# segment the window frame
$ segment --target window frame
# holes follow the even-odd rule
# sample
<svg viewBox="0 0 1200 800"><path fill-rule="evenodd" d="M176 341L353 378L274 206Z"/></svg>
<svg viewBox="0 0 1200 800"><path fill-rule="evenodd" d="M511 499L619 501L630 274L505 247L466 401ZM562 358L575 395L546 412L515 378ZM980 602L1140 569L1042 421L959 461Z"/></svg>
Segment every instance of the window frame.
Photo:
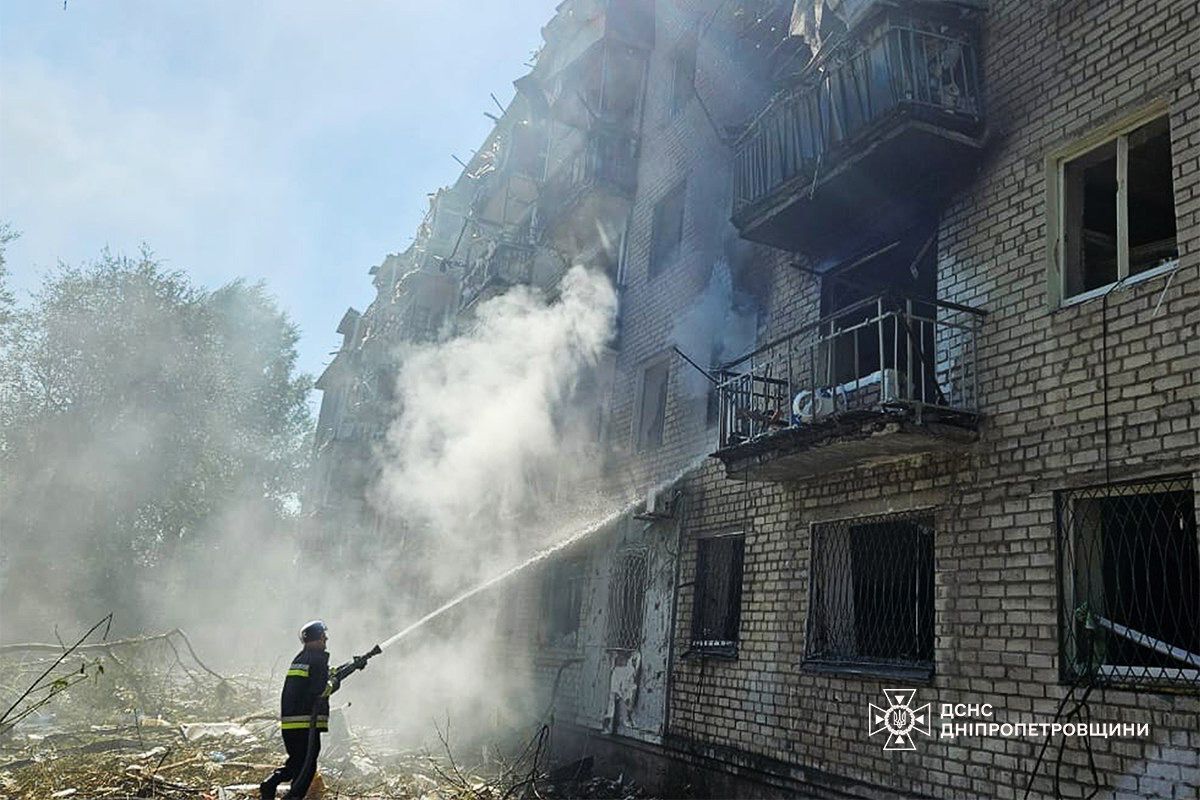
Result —
<svg viewBox="0 0 1200 800"><path fill-rule="evenodd" d="M670 189L655 200L651 215L651 231L649 252L648 277L652 279L662 274L666 268L677 261L681 254L686 225L687 209L687 190L689 182L686 177L672 185ZM678 217L678 235L669 246L660 245L660 239L663 235L666 203L678 197L679 206Z"/></svg>
<svg viewBox="0 0 1200 800"><path fill-rule="evenodd" d="M1054 492L1056 575L1056 612L1058 631L1059 683L1068 684L1084 681L1086 677L1074 668L1072 660L1076 640L1067 609L1075 606L1078 594L1079 532L1073 528L1066 530L1064 523L1081 518L1074 509L1080 500L1089 501L1133 495L1171 493L1163 488L1175 482L1183 484L1180 491L1190 490L1194 499L1196 487L1191 474L1184 473L1152 476L1081 486L1065 487ZM1143 666L1134 664L1111 664L1106 662L1098 665L1094 679L1103 685L1124 690L1157 692L1166 689L1176 692L1200 692L1200 668ZM1193 544L1200 559L1200 520L1193 519Z"/></svg>
<svg viewBox="0 0 1200 800"><path fill-rule="evenodd" d="M587 574L585 559L581 556L570 556L552 563L542 579L540 604L542 623L539 627L539 643L548 646L562 646L573 647L578 643L579 633L582 626L583 598L586 588ZM570 613L563 613L562 618L568 622L568 629L558 629L559 617L556 613L556 602L568 602Z"/></svg>
<svg viewBox="0 0 1200 800"><path fill-rule="evenodd" d="M1126 286L1164 274L1176 268L1179 257L1133 275L1129 275L1130 255L1128 237L1128 136L1137 129L1160 118L1166 118L1168 131L1172 131L1170 106L1166 98L1157 98L1145 106L1049 152L1045 162L1046 190L1046 246L1047 300L1051 310L1068 307L1105 295L1119 285ZM1113 141L1117 142L1117 278L1110 283L1072 295L1067 295L1066 280L1065 168L1067 164Z"/></svg>
<svg viewBox="0 0 1200 800"><path fill-rule="evenodd" d="M671 361L669 353L663 353L644 361L638 377L636 410L631 427L633 450L637 453L652 452L662 447L666 442L667 422L667 413L670 405ZM657 442L644 441L642 427L646 398L647 373L659 366L665 370L662 410L663 421L662 429Z"/></svg>
<svg viewBox="0 0 1200 800"><path fill-rule="evenodd" d="M927 506L814 521L809 524L809 542L807 566L807 585L804 630L804 647L801 668L808 672L844 674L873 678L884 678L923 684L931 683L936 672L937 652L937 542L938 516L936 507ZM897 661L874 660L861 656L844 660L812 654L815 621L814 610L818 604L814 560L817 556L815 542L818 529L845 526L849 535L849 528L888 522L910 521L915 524L928 519L930 531L929 542L930 549L932 590L929 600L929 634L932 641L929 662L901 663Z"/></svg>
<svg viewBox="0 0 1200 800"><path fill-rule="evenodd" d="M745 551L746 537L743 531L739 530L698 536L696 540L696 556L693 586L691 629L689 637L689 647L691 651L705 657L710 656L737 659L741 637L741 609L745 583ZM698 612L702 604L702 595L708 587L700 580L700 567L702 555L702 545L710 545L715 542L737 540L740 545L737 560L736 588L733 593L736 598L736 612L734 622L733 638L728 640L702 640L697 638Z"/></svg>

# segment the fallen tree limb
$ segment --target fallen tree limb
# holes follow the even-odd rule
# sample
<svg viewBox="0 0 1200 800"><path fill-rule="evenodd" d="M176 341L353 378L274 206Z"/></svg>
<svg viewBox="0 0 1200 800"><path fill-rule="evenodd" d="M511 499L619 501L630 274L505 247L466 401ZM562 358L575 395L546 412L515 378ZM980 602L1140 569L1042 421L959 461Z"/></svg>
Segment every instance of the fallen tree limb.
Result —
<svg viewBox="0 0 1200 800"><path fill-rule="evenodd" d="M63 653L63 657L74 651L102 651L109 652L116 647L131 646L161 641L165 641L173 647L170 637L177 636L182 640L191 657L201 669L221 681L227 680L224 676L207 666L198 656L187 634L182 629L176 628L164 633L141 636L89 644L82 644L83 639L64 654L62 646L58 644L31 642L0 645L0 655L21 652L40 652ZM110 618L111 614L95 626L84 638Z"/></svg>
<svg viewBox="0 0 1200 800"><path fill-rule="evenodd" d="M83 642L102 626L106 626L105 635L112 621L113 615L111 612L91 627L70 647L64 650L61 646L54 646L55 651L62 651L58 658L44 671L39 676L11 705L0 717L0 724L4 723L21 703L33 692L38 689L42 681L65 659L83 646ZM12 722L6 728L11 728ZM0 728L1 732L5 728Z"/></svg>

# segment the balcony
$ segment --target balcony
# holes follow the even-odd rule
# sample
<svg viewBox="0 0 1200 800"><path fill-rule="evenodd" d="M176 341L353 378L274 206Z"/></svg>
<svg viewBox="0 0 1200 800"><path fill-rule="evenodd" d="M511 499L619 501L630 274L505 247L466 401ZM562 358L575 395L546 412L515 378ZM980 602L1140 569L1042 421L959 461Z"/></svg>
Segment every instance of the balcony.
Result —
<svg viewBox="0 0 1200 800"><path fill-rule="evenodd" d="M477 304L500 294L513 285L526 285L531 283L534 258L534 249L532 245L507 241L498 241L490 254L485 255L470 265L463 278L460 297L460 311L468 309Z"/></svg>
<svg viewBox="0 0 1200 800"><path fill-rule="evenodd" d="M956 11L913 5L909 14L881 4L793 87L776 96L743 133L735 145L733 221L743 237L787 250L827 254L839 240L892 236L942 203L977 159L985 120L974 22Z"/></svg>
<svg viewBox="0 0 1200 800"><path fill-rule="evenodd" d="M723 462L729 479L786 481L900 457L963 447L976 440L979 417L977 343L984 311L941 301L881 295L861 301L771 342L723 368L719 376L720 442L714 456Z"/></svg>
<svg viewBox="0 0 1200 800"><path fill-rule="evenodd" d="M596 44L607 40L646 50L653 48L655 37L655 19L652 5L644 0L568 0L559 4L556 14L543 31L550 52L545 56L552 61L550 66L553 71L564 69L592 50Z"/></svg>
<svg viewBox="0 0 1200 800"><path fill-rule="evenodd" d="M562 239L573 234L578 238L592 238L599 231L610 233L623 225L625 216L636 189L637 147L636 139L624 133L602 130L589 131L583 147L544 184L538 203L538 214L543 232L555 239Z"/></svg>

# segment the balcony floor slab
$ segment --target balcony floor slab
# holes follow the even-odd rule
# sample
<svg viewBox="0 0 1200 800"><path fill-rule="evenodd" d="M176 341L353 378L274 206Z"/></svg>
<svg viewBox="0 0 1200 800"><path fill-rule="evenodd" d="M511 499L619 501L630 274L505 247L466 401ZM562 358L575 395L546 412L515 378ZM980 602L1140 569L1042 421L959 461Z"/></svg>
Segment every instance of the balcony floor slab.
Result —
<svg viewBox="0 0 1200 800"><path fill-rule="evenodd" d="M818 422L784 429L717 451L711 455L724 463L728 479L785 482L920 454L967 448L978 439L977 415L953 413L933 415L927 412L920 420L915 414L879 410L849 412Z"/></svg>

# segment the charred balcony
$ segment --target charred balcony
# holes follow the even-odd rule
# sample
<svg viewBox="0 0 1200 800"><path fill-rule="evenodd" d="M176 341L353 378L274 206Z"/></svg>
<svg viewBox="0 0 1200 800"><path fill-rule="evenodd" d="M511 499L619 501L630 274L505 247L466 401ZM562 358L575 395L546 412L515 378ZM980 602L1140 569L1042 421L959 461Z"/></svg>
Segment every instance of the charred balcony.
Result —
<svg viewBox="0 0 1200 800"><path fill-rule="evenodd" d="M597 128L588 132L582 147L553 175L544 183L538 203L538 212L541 228L555 238L561 238L564 232L573 231L586 237L594 236L596 231L618 227L623 221L636 189L637 167L637 139L619 130Z"/></svg>
<svg viewBox="0 0 1200 800"><path fill-rule="evenodd" d="M976 439L979 419L977 367L978 335L985 312L948 302L885 294L858 302L761 347L736 362L724 366L719 375L720 441L714 456L723 462L731 479L785 481L904 456L964 447Z"/></svg>
<svg viewBox="0 0 1200 800"><path fill-rule="evenodd" d="M985 123L975 17L950 3L880 3L825 54L821 54L750 123L735 145L732 219L743 237L787 250L825 253L839 240L889 237L942 203L978 157Z"/></svg>
<svg viewBox="0 0 1200 800"><path fill-rule="evenodd" d="M527 285L532 283L535 249L530 244L501 240L490 247L489 251L469 266L463 277L460 299L460 310L464 310L504 292L507 288L517 285Z"/></svg>

